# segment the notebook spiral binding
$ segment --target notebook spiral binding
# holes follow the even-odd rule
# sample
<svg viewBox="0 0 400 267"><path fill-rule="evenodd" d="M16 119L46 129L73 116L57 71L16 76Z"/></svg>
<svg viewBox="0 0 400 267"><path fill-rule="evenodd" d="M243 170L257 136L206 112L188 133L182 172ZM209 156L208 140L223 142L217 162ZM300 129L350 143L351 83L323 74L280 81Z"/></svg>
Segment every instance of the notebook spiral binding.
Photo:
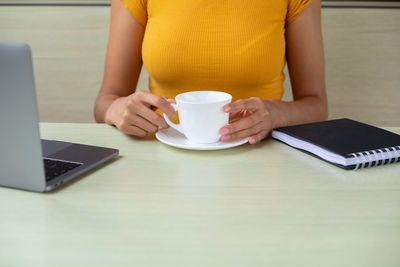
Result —
<svg viewBox="0 0 400 267"><path fill-rule="evenodd" d="M400 146L392 147L360 152L349 154L357 160L355 166L354 170L362 168L377 166L384 165L396 162L400 162ZM386 153L386 156L383 154Z"/></svg>

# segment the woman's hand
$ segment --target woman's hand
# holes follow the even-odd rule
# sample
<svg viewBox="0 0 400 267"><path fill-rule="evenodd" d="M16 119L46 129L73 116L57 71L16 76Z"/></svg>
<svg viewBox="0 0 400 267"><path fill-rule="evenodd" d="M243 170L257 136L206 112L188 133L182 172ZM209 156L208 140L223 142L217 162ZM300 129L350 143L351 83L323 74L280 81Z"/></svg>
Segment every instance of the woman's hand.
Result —
<svg viewBox="0 0 400 267"><path fill-rule="evenodd" d="M223 112L229 112L230 116L230 122L237 120L237 122L222 127L220 131L221 137L221 141L233 141L249 137L249 144L254 144L260 141L269 135L274 125L274 121L271 114L271 105L269 105L268 100L264 100L259 98L254 97L252 98L243 100L239 100L233 103L228 104L223 107Z"/></svg>
<svg viewBox="0 0 400 267"><path fill-rule="evenodd" d="M106 112L105 119L106 123L109 124L114 125L126 134L143 137L150 133L155 133L160 128L168 128L168 125L163 117L155 112L158 108L172 118L175 114L173 108L170 104L167 99L150 93L146 91L138 91L128 96L117 98L109 107Z"/></svg>

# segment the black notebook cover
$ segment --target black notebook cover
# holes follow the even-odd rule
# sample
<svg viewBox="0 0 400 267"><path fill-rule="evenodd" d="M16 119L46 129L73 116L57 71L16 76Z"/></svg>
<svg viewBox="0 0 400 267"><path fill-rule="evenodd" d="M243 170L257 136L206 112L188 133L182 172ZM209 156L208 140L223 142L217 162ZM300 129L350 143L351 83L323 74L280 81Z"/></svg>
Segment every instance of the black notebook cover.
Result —
<svg viewBox="0 0 400 267"><path fill-rule="evenodd" d="M374 151L387 148L400 149L400 135L366 124L349 119L339 119L333 120L299 125L298 125L279 128L274 130L284 133L293 137L310 143L347 158L352 157L352 153L358 153L368 151ZM354 166L340 166L347 169L356 167ZM392 162L399 160L399 158L393 158Z"/></svg>

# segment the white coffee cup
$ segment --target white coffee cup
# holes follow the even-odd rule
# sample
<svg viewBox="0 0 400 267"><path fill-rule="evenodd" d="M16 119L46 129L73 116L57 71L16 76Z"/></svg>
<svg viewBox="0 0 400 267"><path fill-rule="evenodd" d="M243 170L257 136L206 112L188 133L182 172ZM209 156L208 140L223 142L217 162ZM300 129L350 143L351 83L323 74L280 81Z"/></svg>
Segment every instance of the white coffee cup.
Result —
<svg viewBox="0 0 400 267"><path fill-rule="evenodd" d="M172 123L166 115L164 114L167 123L178 131L185 135L188 140L193 143L205 144L218 142L220 138L219 130L229 122L229 114L222 111L222 107L231 102L232 96L227 93L215 91L193 91L177 95L175 98L177 104L171 104L177 112L178 111L180 123L176 124Z"/></svg>

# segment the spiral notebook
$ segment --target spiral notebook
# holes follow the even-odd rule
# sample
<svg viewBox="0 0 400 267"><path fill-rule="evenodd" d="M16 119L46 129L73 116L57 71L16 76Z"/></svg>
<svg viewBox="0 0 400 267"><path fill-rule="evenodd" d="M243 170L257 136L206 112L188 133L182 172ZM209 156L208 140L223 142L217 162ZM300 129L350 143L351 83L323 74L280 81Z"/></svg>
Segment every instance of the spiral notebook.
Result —
<svg viewBox="0 0 400 267"><path fill-rule="evenodd" d="M400 162L400 135L363 123L349 119L338 119L334 120L277 128L272 133L272 137L293 147L303 151L335 165L345 169L356 169L383 165L398 162Z"/></svg>

